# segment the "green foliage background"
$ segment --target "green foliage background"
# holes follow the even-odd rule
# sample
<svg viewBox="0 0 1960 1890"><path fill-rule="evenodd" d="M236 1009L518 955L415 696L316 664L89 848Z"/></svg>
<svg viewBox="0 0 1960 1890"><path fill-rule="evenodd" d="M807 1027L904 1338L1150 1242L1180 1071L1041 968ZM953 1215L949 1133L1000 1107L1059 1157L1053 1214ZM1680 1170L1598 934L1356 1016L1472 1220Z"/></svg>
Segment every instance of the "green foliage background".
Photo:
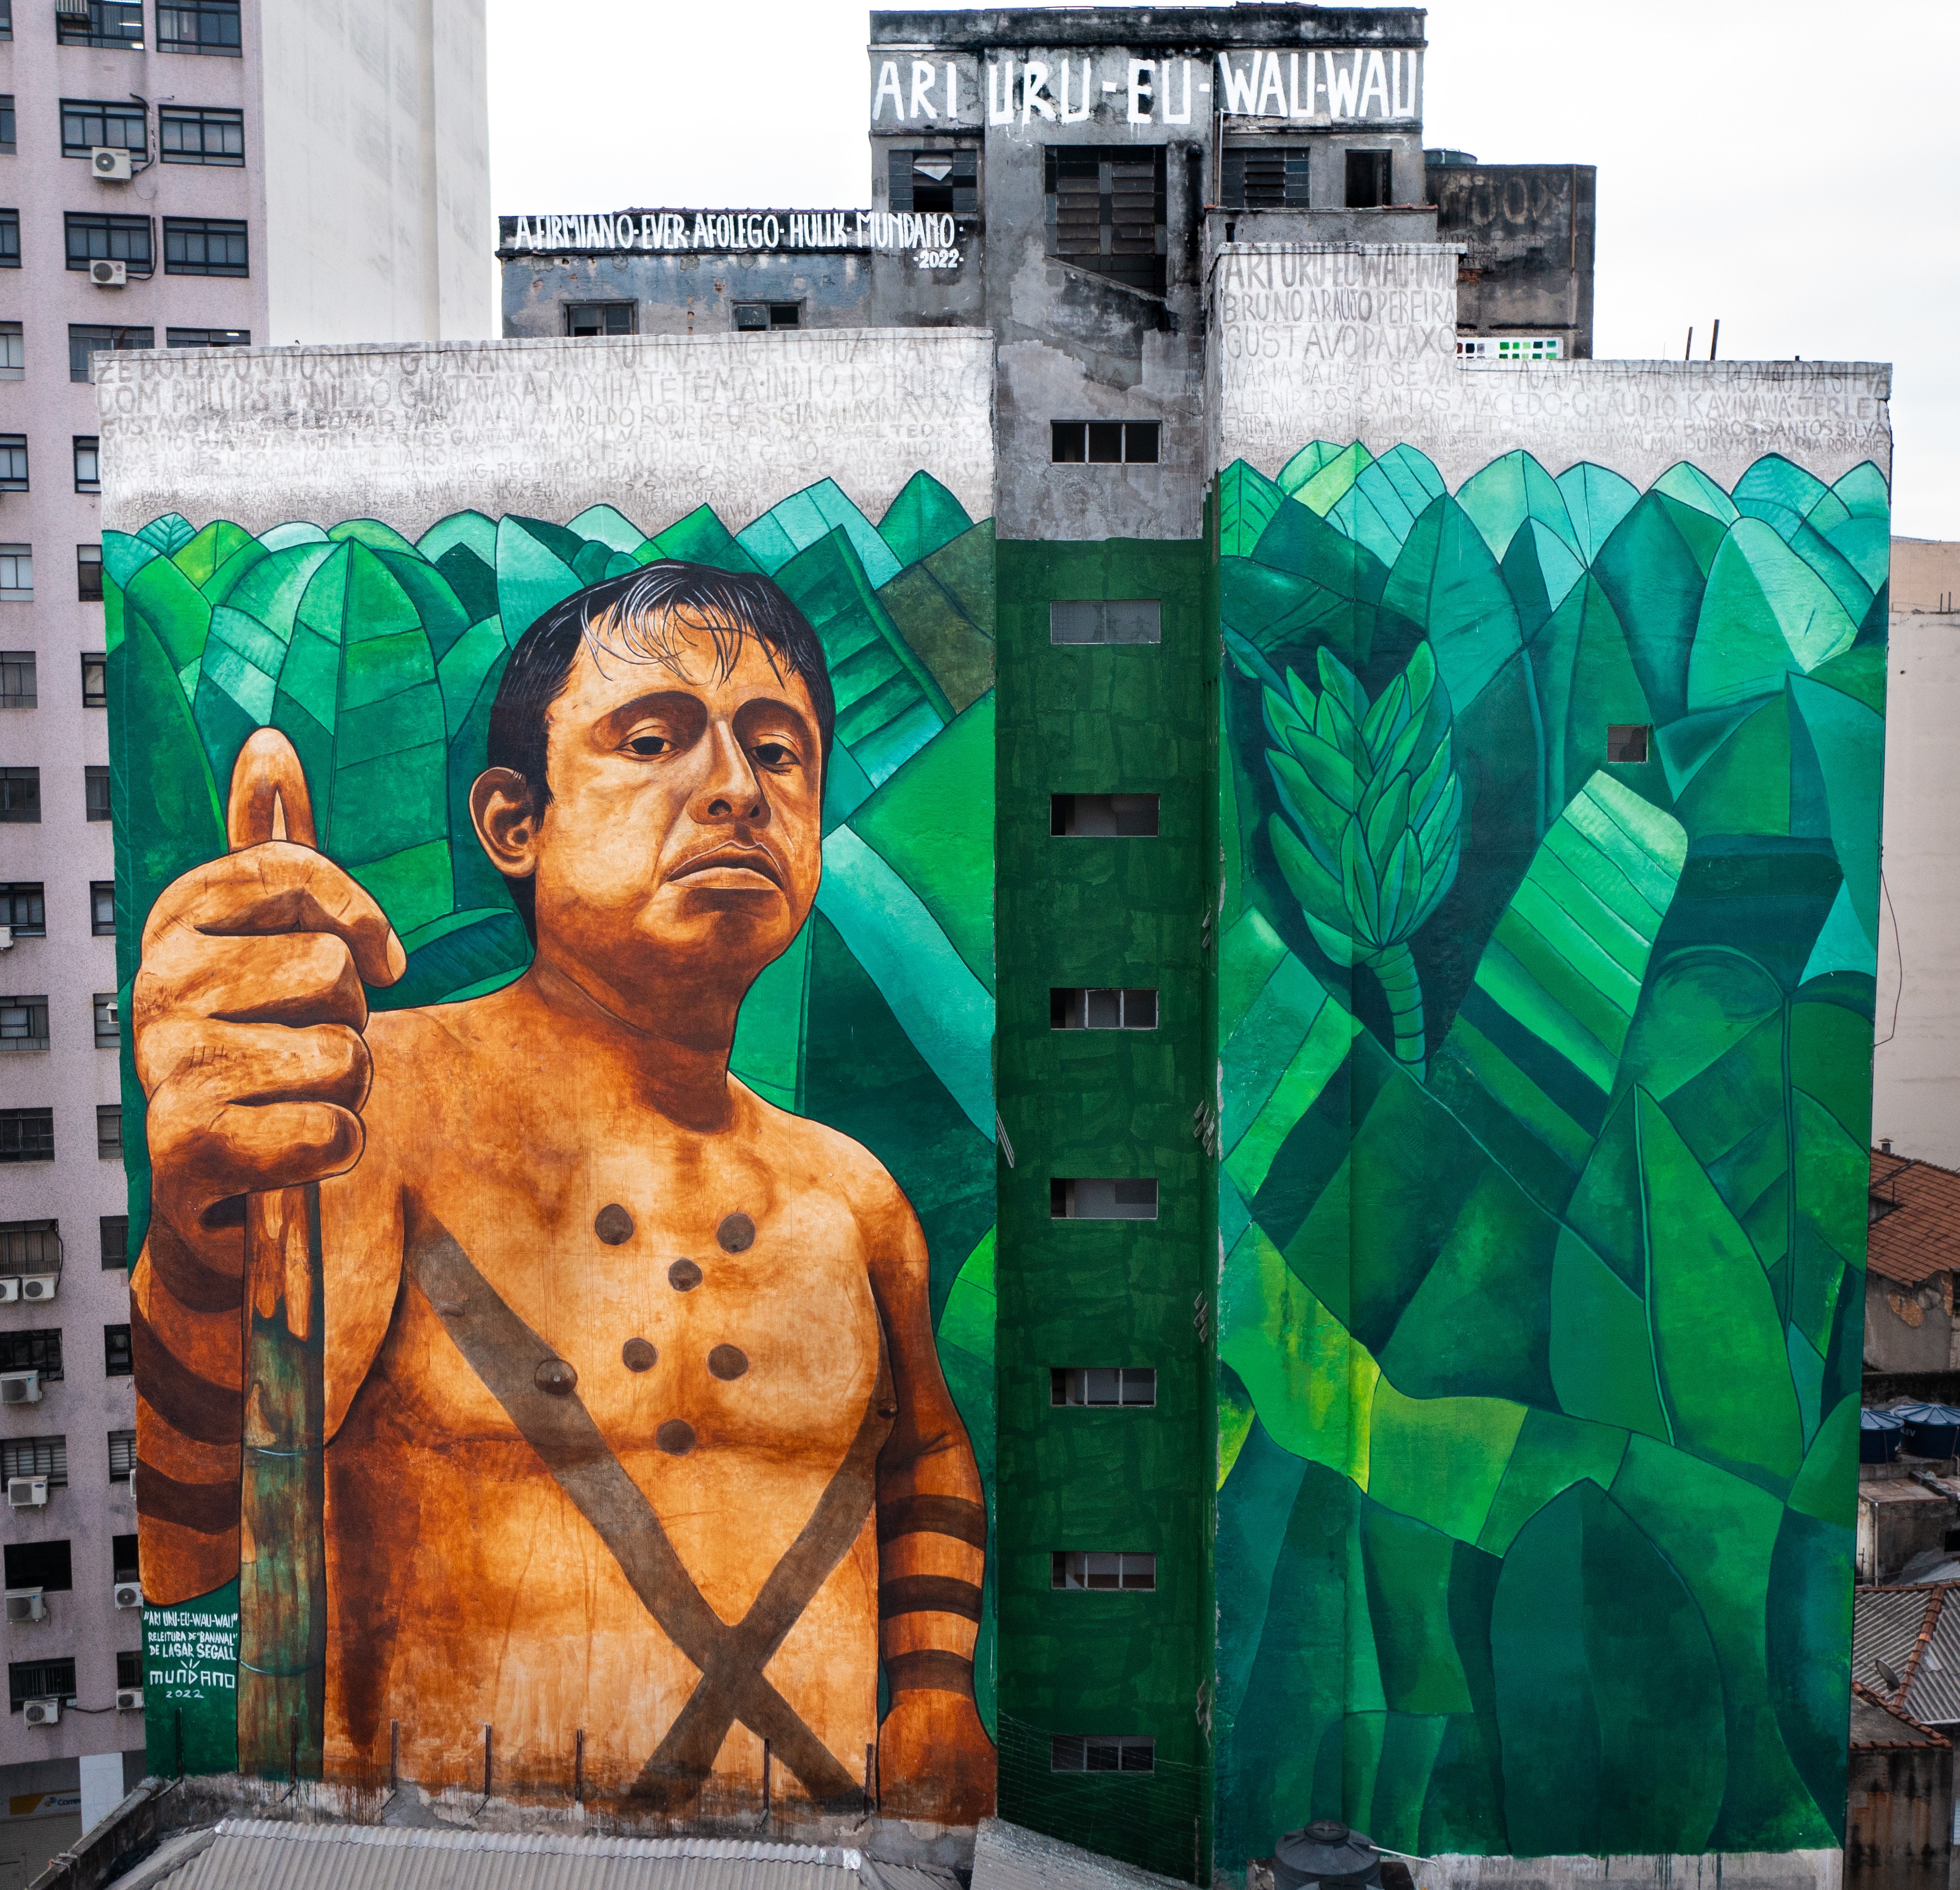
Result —
<svg viewBox="0 0 1960 1890"><path fill-rule="evenodd" d="M223 805L237 752L254 728L272 724L289 735L304 763L323 849L375 895L408 949L406 975L368 998L377 1010L457 1001L494 989L522 974L530 947L508 892L474 838L466 796L483 763L489 711L509 650L543 610L581 588L663 557L769 574L797 604L823 640L838 713L826 784L825 873L816 910L789 952L759 979L741 1013L732 1067L768 1100L851 1134L884 1162L919 1213L931 1252L931 1298L943 1366L972 1440L991 1507L994 1430L993 883L994 880L994 546L991 522L972 520L950 491L920 472L875 525L829 479L793 494L735 533L705 505L650 536L611 506L594 506L566 523L468 511L444 519L412 542L382 521L284 524L255 536L234 523L161 517L134 534L105 533L104 555L117 870L119 973L126 1009L143 924L158 895L180 874L225 851ZM126 1047L123 1087L133 1262L146 1227L149 1190L142 1091ZM189 1708L186 1762L221 1768L233 1702L228 1695ZM990 1563L975 1679L984 1717L994 1724L994 1579ZM158 1764L177 1770L174 1726L156 1726Z"/></svg>
<svg viewBox="0 0 1960 1890"><path fill-rule="evenodd" d="M1221 476L1220 600L1227 651L1220 788L1226 875L1219 1004L1223 1064L1217 1723L1219 1863L1230 1868L1309 1816L1339 1815L1405 1851L1532 1854L1777 1850L1841 1842L1882 776L1889 498L1870 463L1827 485L1783 457L1760 459L1729 492L1684 463L1642 491L1599 465L1551 475L1525 453L1499 458L1452 493L1421 452L1313 441L1271 479L1241 461ZM1271 848L1276 797L1260 696L1330 654L1376 699L1427 642L1447 695L1464 794L1464 854L1453 886L1411 944L1427 1004L1427 1080L1395 1060L1382 994L1292 894ZM1610 724L1650 726L1650 759L1608 765Z"/></svg>

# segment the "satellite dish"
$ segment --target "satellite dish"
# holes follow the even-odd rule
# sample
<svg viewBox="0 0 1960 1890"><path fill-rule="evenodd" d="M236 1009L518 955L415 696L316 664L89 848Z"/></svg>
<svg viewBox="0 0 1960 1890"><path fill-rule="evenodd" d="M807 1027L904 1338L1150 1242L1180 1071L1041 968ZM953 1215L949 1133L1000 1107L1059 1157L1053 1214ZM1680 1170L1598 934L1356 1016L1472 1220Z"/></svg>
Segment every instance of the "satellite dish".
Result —
<svg viewBox="0 0 1960 1890"><path fill-rule="evenodd" d="M1885 1662L1875 1657L1872 1663L1875 1671L1884 1684L1888 1691L1897 1693L1903 1685L1901 1677Z"/></svg>

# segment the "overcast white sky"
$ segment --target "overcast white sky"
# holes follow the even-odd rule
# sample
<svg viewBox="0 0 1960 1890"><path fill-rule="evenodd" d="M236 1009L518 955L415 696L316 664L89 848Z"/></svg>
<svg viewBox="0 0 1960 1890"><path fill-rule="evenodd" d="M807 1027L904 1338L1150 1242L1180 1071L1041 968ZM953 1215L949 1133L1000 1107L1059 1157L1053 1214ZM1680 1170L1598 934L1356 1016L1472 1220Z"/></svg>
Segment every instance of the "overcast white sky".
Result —
<svg viewBox="0 0 1960 1890"><path fill-rule="evenodd" d="M1469 150L1487 161L1586 161L1599 170L1596 352L1599 356L1680 356L1691 323L1701 355L1719 316L1723 357L1856 358L1894 362L1895 530L1904 536L1960 537L1960 0L1871 0L1847 11L1839 0L1432 0L1424 142ZM488 0L493 199L501 212L615 208L628 205L853 206L869 204L865 7L848 0L724 0L722 4L574 0L558 31L534 0Z"/></svg>

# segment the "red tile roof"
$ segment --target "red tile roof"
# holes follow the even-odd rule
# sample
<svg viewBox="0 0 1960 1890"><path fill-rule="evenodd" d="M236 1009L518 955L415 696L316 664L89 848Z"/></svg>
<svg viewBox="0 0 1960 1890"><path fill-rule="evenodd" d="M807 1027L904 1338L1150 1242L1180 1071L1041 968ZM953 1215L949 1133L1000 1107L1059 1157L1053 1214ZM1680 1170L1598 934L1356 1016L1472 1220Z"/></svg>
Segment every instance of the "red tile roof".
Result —
<svg viewBox="0 0 1960 1890"><path fill-rule="evenodd" d="M1888 1209L1870 1223L1868 1236L1868 1266L1873 1273L1898 1284L1915 1286L1942 1272L1960 1270L1960 1172L1875 1150L1871 1155L1871 1190L1874 1207Z"/></svg>

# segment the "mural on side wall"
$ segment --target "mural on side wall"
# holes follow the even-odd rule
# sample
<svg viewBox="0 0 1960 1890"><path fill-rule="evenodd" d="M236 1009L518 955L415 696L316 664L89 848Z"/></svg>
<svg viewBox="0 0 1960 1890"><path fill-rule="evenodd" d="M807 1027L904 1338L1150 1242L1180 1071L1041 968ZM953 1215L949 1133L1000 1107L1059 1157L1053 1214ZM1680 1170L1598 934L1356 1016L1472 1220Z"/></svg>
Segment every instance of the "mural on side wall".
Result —
<svg viewBox="0 0 1960 1890"><path fill-rule="evenodd" d="M1841 1842L1882 774L1889 495L1869 462L1828 485L1783 457L1761 457L1728 490L1683 463L1641 492L1608 467L1501 457L1451 492L1424 453L1314 441L1271 476L1235 462L1218 487L1223 646L1220 1424L1217 1565L1220 1863L1231 1866L1307 1815L1338 1815L1411 1853L1665 1853L1834 1847Z"/></svg>
<svg viewBox="0 0 1960 1890"><path fill-rule="evenodd" d="M607 505L562 524L465 511L410 541L374 519L248 532L170 516L105 542L131 1122L141 1516L151 1766L584 1799L679 1820L775 1805L971 1822L993 1808L992 1410L992 531L921 472L875 526L828 479L731 533L705 506L650 536Z"/></svg>

